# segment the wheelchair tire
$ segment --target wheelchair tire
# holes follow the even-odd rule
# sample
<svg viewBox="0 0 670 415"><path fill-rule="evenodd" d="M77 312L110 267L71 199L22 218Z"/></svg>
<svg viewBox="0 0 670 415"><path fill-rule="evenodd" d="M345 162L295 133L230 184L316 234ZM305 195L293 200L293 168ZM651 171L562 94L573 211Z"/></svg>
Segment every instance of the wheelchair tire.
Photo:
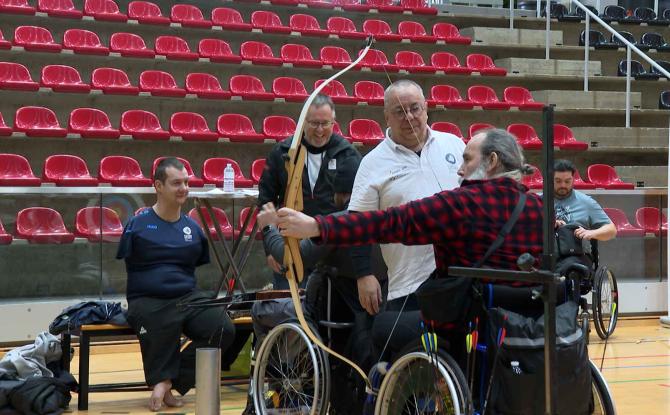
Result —
<svg viewBox="0 0 670 415"><path fill-rule="evenodd" d="M268 333L258 350L252 381L252 393L256 414L296 413L315 415L325 415L328 408L330 385L329 365L326 354L319 348L314 346L301 327L293 323L285 323L276 327Z"/></svg>
<svg viewBox="0 0 670 415"><path fill-rule="evenodd" d="M459 366L453 358L443 350L439 349L436 356L425 352L420 346L408 347L408 353L402 354L393 364L383 379L376 401L375 414L380 415L408 415L429 413L434 414L472 414L472 402L466 379ZM437 357L437 366L434 362ZM434 398L439 395L439 399Z"/></svg>
<svg viewBox="0 0 670 415"><path fill-rule="evenodd" d="M593 397L594 405L594 415L616 415L616 411L608 385L601 373L594 363L590 361L592 380Z"/></svg>
<svg viewBox="0 0 670 415"><path fill-rule="evenodd" d="M599 266L595 273L594 280L594 285L592 293L593 315L595 329L599 337L604 340L613 334L618 320L618 289L616 279L613 273L605 266Z"/></svg>

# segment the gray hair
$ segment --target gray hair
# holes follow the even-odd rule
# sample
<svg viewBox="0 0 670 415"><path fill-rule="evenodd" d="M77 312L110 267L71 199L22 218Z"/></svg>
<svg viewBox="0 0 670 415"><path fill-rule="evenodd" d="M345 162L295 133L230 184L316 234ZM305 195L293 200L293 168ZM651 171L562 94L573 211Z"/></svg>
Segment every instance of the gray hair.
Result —
<svg viewBox="0 0 670 415"><path fill-rule="evenodd" d="M402 79L394 82L386 88L384 96L384 106L387 107L397 103L396 95L393 95L397 89L412 87L416 88L420 92L421 98L425 100L425 95L424 97L423 91L420 85L413 81L408 79Z"/></svg>
<svg viewBox="0 0 670 415"><path fill-rule="evenodd" d="M487 163L488 158L492 153L496 153L501 166L499 171L497 172L496 177L507 175L520 179L520 175L525 175L532 174L532 168L525 163L523 152L516 139L513 135L506 131L501 129L485 129L476 133L478 134L484 134L484 139L481 145L481 150L482 160Z"/></svg>
<svg viewBox="0 0 670 415"><path fill-rule="evenodd" d="M335 107L334 103L331 98L327 95L321 94L320 92L314 99L310 105L310 107L319 108L325 105L329 106L331 109L333 113L333 118L335 118Z"/></svg>

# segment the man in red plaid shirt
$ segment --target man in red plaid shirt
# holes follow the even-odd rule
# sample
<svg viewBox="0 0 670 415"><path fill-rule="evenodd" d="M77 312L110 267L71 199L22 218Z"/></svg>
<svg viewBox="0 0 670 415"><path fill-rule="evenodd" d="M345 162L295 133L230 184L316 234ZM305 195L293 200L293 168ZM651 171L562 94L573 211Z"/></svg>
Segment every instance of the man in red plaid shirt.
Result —
<svg viewBox="0 0 670 415"><path fill-rule="evenodd" d="M402 243L408 245L433 244L435 249L436 271L438 277L445 277L449 266L473 266L485 253L509 218L518 201L520 194L529 190L519 182L522 175L528 172L521 149L513 136L503 130L489 129L476 134L470 141L464 151L464 162L458 173L463 179L461 187L382 211L358 212L340 216L318 216L313 218L291 209L283 208L278 211L276 220L283 235L301 238L318 237L320 242L335 245L359 245L375 243ZM503 243L489 258L484 265L494 268L517 269L516 262L521 253L529 253L537 258L542 252L542 200L536 194L528 194L525 206L512 230L506 237Z"/></svg>

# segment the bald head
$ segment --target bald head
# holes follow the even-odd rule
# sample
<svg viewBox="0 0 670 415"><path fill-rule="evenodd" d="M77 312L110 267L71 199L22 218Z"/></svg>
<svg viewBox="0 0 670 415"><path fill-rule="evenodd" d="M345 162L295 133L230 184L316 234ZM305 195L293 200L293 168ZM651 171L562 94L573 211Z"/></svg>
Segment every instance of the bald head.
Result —
<svg viewBox="0 0 670 415"><path fill-rule="evenodd" d="M385 93L385 101L384 114L387 125L390 130L390 138L396 143L414 151L420 151L426 140L428 133L427 123L428 119L426 101L421 87L413 81L407 80L398 80L388 87Z"/></svg>

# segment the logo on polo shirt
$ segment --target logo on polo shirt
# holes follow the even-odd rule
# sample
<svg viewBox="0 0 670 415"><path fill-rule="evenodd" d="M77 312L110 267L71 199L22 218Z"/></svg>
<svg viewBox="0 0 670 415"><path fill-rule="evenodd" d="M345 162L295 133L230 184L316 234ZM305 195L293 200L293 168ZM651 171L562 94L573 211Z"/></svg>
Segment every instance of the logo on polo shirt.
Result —
<svg viewBox="0 0 670 415"><path fill-rule="evenodd" d="M445 157L446 161L450 164L455 164L456 162L456 157L451 153L447 153Z"/></svg>
<svg viewBox="0 0 670 415"><path fill-rule="evenodd" d="M192 232L190 227L187 226L183 228L184 238L185 241L188 242L192 241Z"/></svg>
<svg viewBox="0 0 670 415"><path fill-rule="evenodd" d="M147 227L147 229L157 230L158 229L158 225L152 224L148 224Z"/></svg>

